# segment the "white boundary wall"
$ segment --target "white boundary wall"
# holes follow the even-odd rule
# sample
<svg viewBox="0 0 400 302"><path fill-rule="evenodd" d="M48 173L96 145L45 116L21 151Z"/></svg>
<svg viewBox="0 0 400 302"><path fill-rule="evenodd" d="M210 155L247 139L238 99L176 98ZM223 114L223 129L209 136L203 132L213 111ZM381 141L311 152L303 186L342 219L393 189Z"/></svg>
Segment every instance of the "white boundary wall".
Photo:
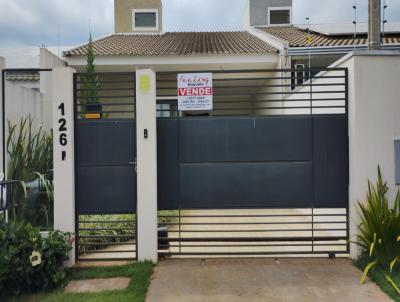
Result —
<svg viewBox="0 0 400 302"><path fill-rule="evenodd" d="M73 78L74 70L71 68L55 68L52 73L52 81L53 85L52 92L53 98L54 142L53 146L54 158L54 229L66 232L75 233L75 174L74 151L74 110L73 87ZM72 267L75 263L75 244L74 242L73 249L70 253L70 259L66 265ZM60 119L65 119L65 123L66 130L60 129ZM65 156L63 161L63 152Z"/></svg>
<svg viewBox="0 0 400 302"><path fill-rule="evenodd" d="M150 69L138 69L136 72L136 125L137 133L136 137L137 153L137 257L139 261L148 261L157 262L158 253L157 248L157 169L157 137L156 114L156 79L154 71ZM147 130L148 138L143 137L145 130Z"/></svg>
<svg viewBox="0 0 400 302"><path fill-rule="evenodd" d="M395 165L394 140L400 138L400 89L399 85L400 73L400 52L380 51L382 52L358 52L349 55L339 62L337 67L349 67L349 99L350 175L349 201L350 213L350 240L356 241L357 229L359 221L356 205L356 201L364 201L367 190L367 180L376 181L377 177L377 166L380 165L384 179L388 182L390 202L393 201L398 188L395 184ZM355 258L358 254L357 245L351 244L351 257Z"/></svg>

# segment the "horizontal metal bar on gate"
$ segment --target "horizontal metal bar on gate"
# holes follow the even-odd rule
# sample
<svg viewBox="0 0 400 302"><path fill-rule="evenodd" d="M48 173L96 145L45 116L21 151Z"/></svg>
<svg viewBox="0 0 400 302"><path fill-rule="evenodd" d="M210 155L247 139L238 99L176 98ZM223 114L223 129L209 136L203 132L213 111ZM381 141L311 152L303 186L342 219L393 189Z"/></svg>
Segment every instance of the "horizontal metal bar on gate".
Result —
<svg viewBox="0 0 400 302"><path fill-rule="evenodd" d="M261 215L263 214L245 215L232 215L226 214L228 215L186 215L188 214L181 215L175 214L177 215L160 215L157 217L162 218L242 218L275 217L333 217L346 216L346 213L324 214L311 213L309 214L269 214ZM341 210L343 209L338 209Z"/></svg>
<svg viewBox="0 0 400 302"><path fill-rule="evenodd" d="M82 91L83 92L89 92L106 91L113 91L130 90L135 90L135 87L122 87L120 88L93 88L89 89L83 88L77 88L76 91L78 92Z"/></svg>
<svg viewBox="0 0 400 302"><path fill-rule="evenodd" d="M136 104L134 103L129 102L123 103L116 103L112 102L106 103L102 102L104 103L98 103L104 106L133 106ZM84 107L88 106L88 104L77 104L77 107Z"/></svg>
<svg viewBox="0 0 400 302"><path fill-rule="evenodd" d="M348 251L302 251L284 252L279 251L275 252L196 252L159 252L160 255L191 256L201 256L205 255L214 256L234 256L259 255L261 256L266 255L305 255L318 254L322 255L333 254L348 254Z"/></svg>
<svg viewBox="0 0 400 302"><path fill-rule="evenodd" d="M134 113L136 112L132 110L118 111L114 111L102 110L101 113L111 113L109 114L114 113ZM92 111L77 111L78 114L95 113Z"/></svg>
<svg viewBox="0 0 400 302"><path fill-rule="evenodd" d="M203 73L212 73L221 74L227 73L225 74L240 73L249 73L282 72L298 72L299 70L300 69L244 69L242 70L213 70L201 71ZM311 68L303 68L299 71L304 71L308 72L313 71L346 71L349 69L342 67L329 68L319 67L313 67ZM157 72L157 74L169 74L190 73L197 73L200 71L171 71Z"/></svg>
<svg viewBox="0 0 400 302"><path fill-rule="evenodd" d="M131 241L117 242L79 242L78 240L78 244L82 246L105 246L103 245L110 246L115 246L131 244L135 244L135 241Z"/></svg>
<svg viewBox="0 0 400 302"><path fill-rule="evenodd" d="M85 258L79 258L79 262L91 262L106 261L110 262L127 261L132 261L136 260L136 257L127 257L105 258L98 258L96 257L95 259ZM110 253L112 253L111 251Z"/></svg>
<svg viewBox="0 0 400 302"><path fill-rule="evenodd" d="M125 235L86 235L78 236L81 238L113 238L134 238L137 236L134 234Z"/></svg>
<svg viewBox="0 0 400 302"><path fill-rule="evenodd" d="M214 107L213 111L232 111L237 110L241 111L248 110L269 110L267 109L273 110L288 109L286 110L301 109L345 109L345 107L343 106L308 106L310 107L306 106L286 107L277 107L273 106L275 107L256 107L236 108L218 108ZM327 115L330 112L326 112Z"/></svg>
<svg viewBox="0 0 400 302"><path fill-rule="evenodd" d="M131 83L135 81L131 80L132 81L125 80L119 80L121 81L113 80L104 80L92 81L88 81L80 80L82 81L77 80L76 83L79 84L95 84L112 83Z"/></svg>
<svg viewBox="0 0 400 302"><path fill-rule="evenodd" d="M213 89L234 89L253 88L273 88L286 87L290 88L294 86L291 84L274 84L268 85L270 84L266 84L264 85L251 85L247 86L243 85L229 86L221 86L213 85ZM308 84L296 85L296 88L306 87L325 86L344 86L347 84L345 83L325 83L317 84L319 83ZM157 90L175 90L178 88L175 86L173 87L157 87Z"/></svg>
<svg viewBox="0 0 400 302"><path fill-rule="evenodd" d="M286 80L297 79L289 76L287 77L264 77L244 78L227 78L223 79L213 78L213 83L220 81L250 81L255 80L253 81L270 80ZM344 75L340 76L327 76L313 77L312 80L325 79L345 79ZM177 79L157 79L157 83L176 83Z"/></svg>
<svg viewBox="0 0 400 302"><path fill-rule="evenodd" d="M81 228L80 227L79 232L86 231L121 231L125 230L134 231L135 229L135 227L120 227L116 228Z"/></svg>
<svg viewBox="0 0 400 302"><path fill-rule="evenodd" d="M331 109L345 109L347 108L343 105L331 106L325 105L327 106L318 106L312 105L314 106L294 106L286 107L282 106L276 107L278 106L262 107L237 107L233 108L229 107L222 107L218 108L214 106L213 110L211 111L216 111L220 110L224 111L235 110L243 110L241 111L248 110L256 110L277 109L324 109L322 108ZM175 112L178 110L176 109L157 109L158 112L171 112L171 111ZM332 112L327 112L324 114L328 114Z"/></svg>
<svg viewBox="0 0 400 302"><path fill-rule="evenodd" d="M79 250L80 253L85 254L85 253L90 254L112 254L116 253L120 254L129 253L134 253L137 251L135 250L114 250L110 251L104 250L93 250L87 251L83 250Z"/></svg>
<svg viewBox="0 0 400 302"><path fill-rule="evenodd" d="M219 108L215 107L214 106L213 111L224 110L257 110L276 109L274 110L281 109L289 109L287 110L294 109L345 109L345 107L343 106L316 106L312 105L314 106L294 106L286 107L282 106L264 107L255 107L235 108L229 108L231 107L225 108L223 107ZM328 111L327 114L329 113Z"/></svg>
<svg viewBox="0 0 400 302"><path fill-rule="evenodd" d="M134 72L97 72L93 73L81 72L80 73L76 73L76 76L87 76L100 75L117 76L134 76L137 74Z"/></svg>
<svg viewBox="0 0 400 302"><path fill-rule="evenodd" d="M347 92L345 91L315 91L309 92L311 91L306 91L304 92L260 92L254 93L250 92L246 93L234 93L230 92L226 93L216 93L212 96L238 96L259 95L292 95L303 94L307 94L309 95L310 93L314 95L317 94L337 94L341 93L345 94ZM175 97L175 95L159 95L159 97ZM87 97L90 98L95 98L93 97Z"/></svg>
<svg viewBox="0 0 400 302"><path fill-rule="evenodd" d="M257 103L272 102L270 103L279 102L302 102L319 101L346 101L346 98L311 98L313 99L307 98L303 98L305 99L284 99L272 100L268 99L264 100L260 99L256 100L243 100L221 101L214 101L214 103ZM173 104L177 101L178 97L177 96L173 96L163 97L158 96L156 97L157 101L170 101L171 104ZM162 105L164 103L158 102Z"/></svg>
<svg viewBox="0 0 400 302"><path fill-rule="evenodd" d="M300 242L305 241L332 241L347 240L347 237L343 236L333 236L317 237L312 237L182 237L176 238L162 237L158 237L158 239L162 240L186 242L284 242L286 241L291 242L296 241Z"/></svg>
<svg viewBox="0 0 400 302"><path fill-rule="evenodd" d="M318 243L314 243L304 244L306 243L298 244L294 243L288 244L250 244L232 245L234 244L228 245L195 245L169 244L168 247L171 248L189 248L187 247L196 248L224 248L231 247L238 248L245 247L243 248L250 247L310 247L315 246L313 247L334 246L336 247L341 246L347 246L347 243L343 243L337 242L339 243L327 243L329 244L324 243L322 244ZM176 240L177 243L180 240Z"/></svg>
<svg viewBox="0 0 400 302"><path fill-rule="evenodd" d="M135 95L124 95L106 96L97 95L95 96L77 96L77 99L111 99L128 98L135 98Z"/></svg>
<svg viewBox="0 0 400 302"><path fill-rule="evenodd" d="M265 103L288 102L307 102L314 101L312 102L320 101L324 102L341 101L343 102L347 100L344 98L321 98L317 99L313 98L312 99L308 98L304 99L290 99L270 100L240 100L216 101L212 102L214 103L221 104L242 103Z"/></svg>
<svg viewBox="0 0 400 302"><path fill-rule="evenodd" d="M348 222L346 221L333 221L335 222L327 221L297 221L295 222L202 222L194 223L196 222L190 223L179 222L171 223L173 222L162 223L159 225L164 225L168 226L179 225L183 226L198 225L285 225L306 224L343 224Z"/></svg>
<svg viewBox="0 0 400 302"><path fill-rule="evenodd" d="M259 229L237 230L231 230L233 229L227 230L168 230L169 233L247 233L252 232L250 233L272 232L307 232L312 231L316 232L323 231L347 231L347 228L337 228L333 229L329 228L318 228L318 229L310 227L311 228L303 229Z"/></svg>
<svg viewBox="0 0 400 302"><path fill-rule="evenodd" d="M128 220L122 220L106 221L87 221L83 220L85 221L78 221L78 223L136 223L136 221L132 220L134 221Z"/></svg>
<svg viewBox="0 0 400 302"><path fill-rule="evenodd" d="M278 106L256 107L234 107L236 108L230 107L218 107L218 109L215 105L212 111L216 111L220 110L224 111L235 110L256 110L277 109L324 109L322 108L331 109L345 109L347 108L343 105L332 106L330 105L320 106L310 105L307 105L303 106ZM176 112L177 111L176 107L175 109L157 109L158 112L164 111L168 112L172 111ZM326 112L327 115L331 112ZM227 104L231 104L230 102Z"/></svg>

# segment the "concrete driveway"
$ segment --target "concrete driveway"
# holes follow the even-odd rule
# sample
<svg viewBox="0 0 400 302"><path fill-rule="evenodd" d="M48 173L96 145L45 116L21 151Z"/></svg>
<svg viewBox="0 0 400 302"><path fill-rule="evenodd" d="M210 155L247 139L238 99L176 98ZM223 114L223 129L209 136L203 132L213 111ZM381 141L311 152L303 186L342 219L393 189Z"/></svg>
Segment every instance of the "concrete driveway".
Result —
<svg viewBox="0 0 400 302"><path fill-rule="evenodd" d="M339 259L335 260L323 259L218 259L199 260L169 260L160 262L155 270L147 297L146 302L203 302L234 301L313 302L322 301L337 302L368 302L391 301L375 284L369 281L363 285L358 285L361 274L348 259Z"/></svg>

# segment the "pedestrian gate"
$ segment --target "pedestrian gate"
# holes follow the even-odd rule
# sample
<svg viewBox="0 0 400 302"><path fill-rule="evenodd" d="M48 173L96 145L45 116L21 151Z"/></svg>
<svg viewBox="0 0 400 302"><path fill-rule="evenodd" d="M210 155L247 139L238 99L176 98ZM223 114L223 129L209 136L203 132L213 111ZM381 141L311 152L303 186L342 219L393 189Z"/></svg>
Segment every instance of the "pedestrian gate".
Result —
<svg viewBox="0 0 400 302"><path fill-rule="evenodd" d="M135 73L101 73L91 74L79 73L74 75L75 105L75 124L76 200L77 242L77 260L111 260L136 259L136 166L135 93Z"/></svg>

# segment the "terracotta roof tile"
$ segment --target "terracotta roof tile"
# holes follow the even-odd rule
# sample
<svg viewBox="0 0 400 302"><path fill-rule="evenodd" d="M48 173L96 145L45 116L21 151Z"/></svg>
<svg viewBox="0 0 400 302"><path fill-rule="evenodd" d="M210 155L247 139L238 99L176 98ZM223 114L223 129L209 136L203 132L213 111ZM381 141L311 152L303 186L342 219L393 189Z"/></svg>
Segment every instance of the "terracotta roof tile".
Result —
<svg viewBox="0 0 400 302"><path fill-rule="evenodd" d="M120 34L115 34L95 41L93 42L95 55L100 56L115 56L119 55L138 56L179 55L204 54L260 54L275 53L277 50L260 39L247 32L172 32L158 35ZM87 51L87 44L68 51L64 52L64 56L79 56L86 55Z"/></svg>
<svg viewBox="0 0 400 302"><path fill-rule="evenodd" d="M290 47L308 47L309 45L307 39L308 34L306 30L292 25L288 26L280 26L258 27L258 29L262 30L288 43ZM313 47L330 46L338 46L367 45L368 39L366 35L359 35L355 40L353 36L345 35L326 35L316 32L311 32L312 41L310 45ZM383 39L384 44L400 44L400 34L387 34Z"/></svg>

